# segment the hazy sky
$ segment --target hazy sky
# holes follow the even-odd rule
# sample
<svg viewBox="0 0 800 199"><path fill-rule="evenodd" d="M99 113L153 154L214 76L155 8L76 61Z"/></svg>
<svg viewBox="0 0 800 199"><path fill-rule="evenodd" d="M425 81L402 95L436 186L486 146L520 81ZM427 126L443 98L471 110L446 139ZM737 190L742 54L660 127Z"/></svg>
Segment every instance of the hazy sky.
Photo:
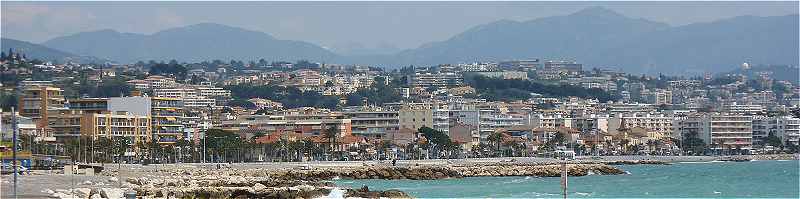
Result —
<svg viewBox="0 0 800 199"><path fill-rule="evenodd" d="M798 1L780 2L12 2L2 1L2 25L0 33L5 37L35 42L40 42L56 37L87 31L103 29L114 29L119 31L149 34L168 28L206 22L218 23L266 32L280 39L302 40L337 49L366 48L413 48L425 43L444 40L473 26L503 19L523 21L549 16L569 14L590 6L603 6L630 17L646 19L676 25L710 21L743 15L768 16L798 14Z"/></svg>

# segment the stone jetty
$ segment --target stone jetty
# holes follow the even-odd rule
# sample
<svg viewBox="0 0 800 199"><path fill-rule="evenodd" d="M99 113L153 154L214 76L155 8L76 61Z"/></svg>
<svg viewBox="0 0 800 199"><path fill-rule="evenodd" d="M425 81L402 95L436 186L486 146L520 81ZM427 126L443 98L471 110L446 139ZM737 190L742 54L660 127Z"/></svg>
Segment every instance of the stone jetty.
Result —
<svg viewBox="0 0 800 199"><path fill-rule="evenodd" d="M270 175L277 179L299 179L312 181L317 180L328 180L336 177L346 179L398 179L427 180L451 178L498 176L520 176L553 177L560 176L561 170L561 166L556 164L544 165L512 164L491 164L487 165L469 165L447 166L423 166L401 167L378 166L370 167L342 168L328 168L308 170L284 170L272 172ZM568 164L568 173L572 176L583 176L591 174L610 175L623 174L624 171L613 166L602 164Z"/></svg>
<svg viewBox="0 0 800 199"><path fill-rule="evenodd" d="M335 179L389 179L430 180L439 179L490 176L526 176L549 177L560 176L561 166L556 164L543 165L539 164L507 163L492 164L444 165L418 166L397 166L370 165L347 167L326 167L302 169L292 168L259 168L241 169L224 168L220 169L206 168L168 168L136 171L132 176L125 179L123 183L124 189L135 191L137 196L144 196L150 198L316 198L329 195L333 190L338 189L330 180ZM568 173L572 176L581 176L594 174L603 175L624 174L622 170L610 165L596 164L568 164ZM371 190L367 187L341 189L346 197L379 198L409 198L410 196L398 190L385 190L379 191ZM116 175L112 169L106 175Z"/></svg>

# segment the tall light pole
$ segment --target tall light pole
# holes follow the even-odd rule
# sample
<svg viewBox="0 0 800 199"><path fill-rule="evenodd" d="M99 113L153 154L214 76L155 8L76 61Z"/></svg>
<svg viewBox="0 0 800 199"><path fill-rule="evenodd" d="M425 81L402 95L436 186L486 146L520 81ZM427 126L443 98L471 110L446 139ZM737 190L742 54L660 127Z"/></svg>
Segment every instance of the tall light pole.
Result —
<svg viewBox="0 0 800 199"><path fill-rule="evenodd" d="M562 166L561 164L562 169L561 176L561 185L563 197L565 199L567 199L568 174L567 163L566 153L562 158Z"/></svg>
<svg viewBox="0 0 800 199"><path fill-rule="evenodd" d="M202 135L203 141L203 163L206 163L206 141L207 137L206 136L208 129L207 127L203 132L203 137ZM210 105L208 106L209 110L207 116L209 123L211 123L211 117L213 110L212 106Z"/></svg>
<svg viewBox="0 0 800 199"><path fill-rule="evenodd" d="M11 107L12 119L12 155L13 177L13 192L14 198L17 198L17 179L18 175L17 160L17 132L18 134L16 115L14 107Z"/></svg>
<svg viewBox="0 0 800 199"><path fill-rule="evenodd" d="M203 157L203 163L206 163L206 135L207 131L206 129L203 133L203 153L202 151Z"/></svg>

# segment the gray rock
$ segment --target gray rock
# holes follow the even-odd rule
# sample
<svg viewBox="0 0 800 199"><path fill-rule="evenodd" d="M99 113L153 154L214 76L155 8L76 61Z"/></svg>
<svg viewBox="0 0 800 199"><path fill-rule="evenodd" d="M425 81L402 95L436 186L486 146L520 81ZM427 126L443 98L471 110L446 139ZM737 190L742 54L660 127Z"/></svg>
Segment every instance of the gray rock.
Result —
<svg viewBox="0 0 800 199"><path fill-rule="evenodd" d="M76 196L80 198L86 198L90 197L91 193L92 190L89 188L74 188L76 189L72 189L72 193Z"/></svg>
<svg viewBox="0 0 800 199"><path fill-rule="evenodd" d="M116 188L101 188L100 191L100 195L105 198L123 198L124 196L124 190Z"/></svg>

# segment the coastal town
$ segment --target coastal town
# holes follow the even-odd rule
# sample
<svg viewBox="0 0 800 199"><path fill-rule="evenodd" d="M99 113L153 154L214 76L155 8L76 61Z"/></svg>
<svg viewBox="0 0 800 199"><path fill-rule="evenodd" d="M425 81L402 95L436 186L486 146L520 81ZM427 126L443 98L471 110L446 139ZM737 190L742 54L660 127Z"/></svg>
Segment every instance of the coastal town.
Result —
<svg viewBox="0 0 800 199"><path fill-rule="evenodd" d="M82 2L2 1L0 9L0 198L111 199L213 199L288 198L296 199L439 198L800 198L800 31L799 1L708 2L556 1L354 1L100 1Z"/></svg>
<svg viewBox="0 0 800 199"><path fill-rule="evenodd" d="M310 62L215 60L197 63L142 61L130 65L105 63L98 64L53 63L32 59L11 49L2 54L2 142L4 163L10 162L12 143L17 143L17 157L26 168L57 167L73 163L113 163L136 164L274 162L448 159L510 157L604 156L635 155L675 156L696 155L737 155L797 153L800 136L800 87L797 82L797 66L767 66L744 63L727 73L680 76L631 74L595 66L587 67L575 61L532 59L443 64L432 66L381 67Z"/></svg>

